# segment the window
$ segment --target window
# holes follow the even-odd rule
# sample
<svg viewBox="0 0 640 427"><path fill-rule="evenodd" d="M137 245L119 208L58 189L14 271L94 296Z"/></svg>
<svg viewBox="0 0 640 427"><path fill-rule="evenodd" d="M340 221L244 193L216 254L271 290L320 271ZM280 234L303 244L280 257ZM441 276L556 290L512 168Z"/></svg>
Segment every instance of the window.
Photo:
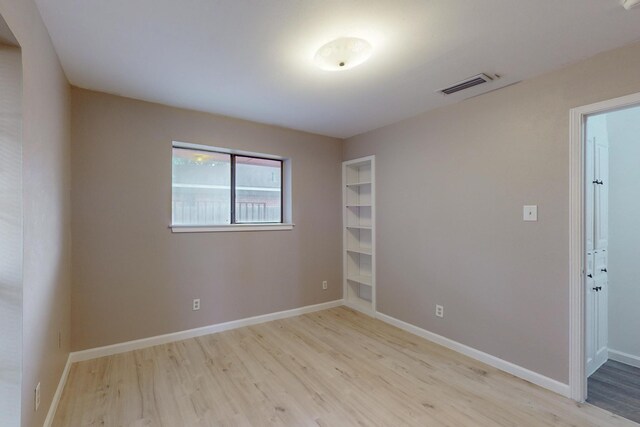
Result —
<svg viewBox="0 0 640 427"><path fill-rule="evenodd" d="M236 223L270 223L282 222L282 161L270 159L232 155L234 166L234 187L235 201L234 218Z"/></svg>
<svg viewBox="0 0 640 427"><path fill-rule="evenodd" d="M172 163L172 225L198 227L249 224L283 224L283 160L243 154L236 154L177 146L174 145Z"/></svg>

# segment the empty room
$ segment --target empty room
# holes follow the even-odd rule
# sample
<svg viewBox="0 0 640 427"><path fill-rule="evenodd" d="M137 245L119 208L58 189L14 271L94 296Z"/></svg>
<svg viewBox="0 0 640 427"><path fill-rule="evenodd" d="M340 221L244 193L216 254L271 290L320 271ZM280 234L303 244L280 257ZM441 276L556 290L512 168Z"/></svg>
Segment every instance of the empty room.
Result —
<svg viewBox="0 0 640 427"><path fill-rule="evenodd" d="M640 0L0 0L0 427L267 426L633 426L640 422L640 275L635 268L640 256Z"/></svg>

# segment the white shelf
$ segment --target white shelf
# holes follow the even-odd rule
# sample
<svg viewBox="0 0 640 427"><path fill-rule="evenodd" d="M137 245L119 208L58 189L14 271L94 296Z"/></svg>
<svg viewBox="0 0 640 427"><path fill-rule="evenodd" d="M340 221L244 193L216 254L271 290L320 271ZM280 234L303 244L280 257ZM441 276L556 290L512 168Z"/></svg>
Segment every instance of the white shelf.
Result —
<svg viewBox="0 0 640 427"><path fill-rule="evenodd" d="M372 249L370 248L348 248L347 251L348 252L356 253L366 255L372 255Z"/></svg>
<svg viewBox="0 0 640 427"><path fill-rule="evenodd" d="M372 278L371 276L367 276L359 275L357 276L349 276L348 275L347 280L359 283L360 284L368 286L372 286L373 285Z"/></svg>
<svg viewBox="0 0 640 427"><path fill-rule="evenodd" d="M375 313L376 302L375 257L375 159L373 155L343 163L343 254L344 296L345 304L370 315Z"/></svg>

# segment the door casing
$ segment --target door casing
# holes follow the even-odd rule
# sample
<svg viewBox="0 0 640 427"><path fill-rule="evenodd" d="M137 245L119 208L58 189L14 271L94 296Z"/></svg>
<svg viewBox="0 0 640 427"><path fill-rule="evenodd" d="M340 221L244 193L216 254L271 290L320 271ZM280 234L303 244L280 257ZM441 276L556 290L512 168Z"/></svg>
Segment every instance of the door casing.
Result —
<svg viewBox="0 0 640 427"><path fill-rule="evenodd" d="M570 373L569 379L570 397L574 400L581 402L587 399L587 385L585 355L586 334L585 329L586 323L585 260L586 256L585 233L585 145L584 141L586 117L598 113L609 112L634 106L640 105L640 92L629 95L570 109L570 211L570 251L569 255L570 273L570 359L569 363Z"/></svg>

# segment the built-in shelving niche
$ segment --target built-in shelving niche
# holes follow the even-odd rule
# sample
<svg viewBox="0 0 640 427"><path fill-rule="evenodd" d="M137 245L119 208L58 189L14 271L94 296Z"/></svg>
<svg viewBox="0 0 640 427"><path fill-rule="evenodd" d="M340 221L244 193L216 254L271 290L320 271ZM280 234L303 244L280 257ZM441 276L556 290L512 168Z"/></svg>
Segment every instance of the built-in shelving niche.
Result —
<svg viewBox="0 0 640 427"><path fill-rule="evenodd" d="M344 296L346 304L364 312L372 314L375 310L375 199L374 195L375 183L375 173L374 156L343 162L343 209L344 237L343 244Z"/></svg>

